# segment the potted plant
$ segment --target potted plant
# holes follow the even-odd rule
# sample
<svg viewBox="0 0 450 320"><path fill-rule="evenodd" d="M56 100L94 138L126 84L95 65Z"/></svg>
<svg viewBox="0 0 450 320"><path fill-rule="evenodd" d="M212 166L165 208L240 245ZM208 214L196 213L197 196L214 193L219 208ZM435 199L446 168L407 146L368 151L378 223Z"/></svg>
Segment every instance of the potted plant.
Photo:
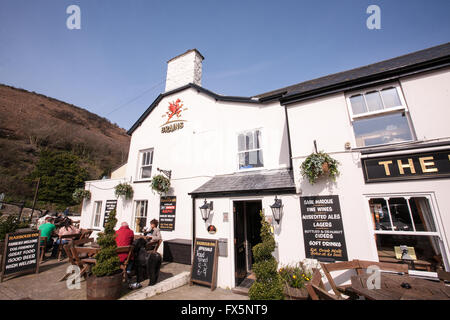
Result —
<svg viewBox="0 0 450 320"><path fill-rule="evenodd" d="M117 222L116 215L116 211L115 209L110 212L109 217L105 226L104 232L99 233L97 241L101 248L95 257L96 259L96 263L92 270L92 274L86 279L87 297L88 300L114 300L119 298L121 294L122 284L122 271L120 267L120 261L117 252L116 253L117 245L115 240L116 236L114 229Z"/></svg>
<svg viewBox="0 0 450 320"><path fill-rule="evenodd" d="M85 198L88 202L89 201L91 197L91 192L88 190L83 189L85 188L77 188L72 195L73 200L78 204L81 203Z"/></svg>
<svg viewBox="0 0 450 320"><path fill-rule="evenodd" d="M305 270L301 264L297 264L291 267L290 265L280 268L279 273L285 284L284 288L284 292L286 296L292 299L297 300L306 300L308 297L308 293L306 289L305 285L311 278L311 274Z"/></svg>
<svg viewBox="0 0 450 320"><path fill-rule="evenodd" d="M261 236L262 242L258 244L252 249L255 261L253 265L253 269L256 276L256 280L249 289L249 298L252 300L284 300L283 285L282 279L277 271L278 263L271 253L275 250L275 241L273 236L270 231L270 225L266 220L261 210L260 213L262 219Z"/></svg>
<svg viewBox="0 0 450 320"><path fill-rule="evenodd" d="M131 199L133 196L134 191L131 185L127 183L121 183L115 186L115 194L117 198L120 196L124 196L126 200L127 199Z"/></svg>
<svg viewBox="0 0 450 320"><path fill-rule="evenodd" d="M169 191L170 185L170 180L163 175L159 174L161 175L156 175L152 178L151 182L150 187L159 194L167 193Z"/></svg>
<svg viewBox="0 0 450 320"><path fill-rule="evenodd" d="M328 175L335 182L336 178L340 173L338 169L339 162L328 155L322 151L317 153L313 153L306 158L301 165L301 173L303 177L307 179L313 185L317 180L319 178L324 175Z"/></svg>

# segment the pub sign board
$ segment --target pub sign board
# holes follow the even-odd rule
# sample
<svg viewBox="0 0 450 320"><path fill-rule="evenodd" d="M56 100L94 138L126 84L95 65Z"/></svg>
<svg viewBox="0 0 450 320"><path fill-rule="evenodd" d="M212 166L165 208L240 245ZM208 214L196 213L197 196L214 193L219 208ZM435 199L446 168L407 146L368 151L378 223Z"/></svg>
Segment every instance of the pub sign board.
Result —
<svg viewBox="0 0 450 320"><path fill-rule="evenodd" d="M108 220L110 212L115 209L116 209L117 204L117 200L106 200L105 209L105 211L104 218L103 226L104 228Z"/></svg>
<svg viewBox="0 0 450 320"><path fill-rule="evenodd" d="M194 242L194 254L191 269L191 275L190 284L195 283L206 285L211 287L211 290L215 290L217 278L218 254L219 256L218 247L218 240L196 238Z"/></svg>
<svg viewBox="0 0 450 320"><path fill-rule="evenodd" d="M389 156L369 158L362 159L362 164L365 181L366 183L385 182L393 181L412 180L436 178L450 178L450 149L423 153L408 154Z"/></svg>
<svg viewBox="0 0 450 320"><path fill-rule="evenodd" d="M175 229L175 224L176 202L176 197L174 196L164 196L160 198L160 210L159 225L159 229L162 231L174 231Z"/></svg>
<svg viewBox="0 0 450 320"><path fill-rule="evenodd" d="M328 196L310 196L300 197L301 214L302 220L305 249L306 258L316 259L323 262L336 261L348 261L347 251L340 207L339 198L337 195L330 195Z"/></svg>
<svg viewBox="0 0 450 320"><path fill-rule="evenodd" d="M2 273L0 277L0 282L2 282L4 277L8 275L32 271L39 272L40 253L39 255L40 247L40 231L28 231L26 232L11 233L6 235L5 242L2 265Z"/></svg>

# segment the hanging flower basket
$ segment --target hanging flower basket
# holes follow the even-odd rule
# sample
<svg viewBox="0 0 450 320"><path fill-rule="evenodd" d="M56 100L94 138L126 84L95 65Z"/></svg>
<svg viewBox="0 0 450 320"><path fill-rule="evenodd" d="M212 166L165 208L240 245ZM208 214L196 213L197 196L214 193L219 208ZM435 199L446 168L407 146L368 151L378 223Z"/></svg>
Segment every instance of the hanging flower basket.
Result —
<svg viewBox="0 0 450 320"><path fill-rule="evenodd" d="M322 152L313 153L307 157L301 165L301 172L302 176L308 180L313 185L317 180L319 178L324 175L328 175L335 182L336 178L340 173L338 169L339 162L331 157L326 153Z"/></svg>
<svg viewBox="0 0 450 320"><path fill-rule="evenodd" d="M150 183L151 183L150 186L153 190L160 194L166 193L169 191L170 187L170 180L163 175L155 175L152 179Z"/></svg>
<svg viewBox="0 0 450 320"><path fill-rule="evenodd" d="M131 199L133 196L133 189L131 185L127 183L121 183L115 186L115 194L117 198L124 195L125 199Z"/></svg>
<svg viewBox="0 0 450 320"><path fill-rule="evenodd" d="M82 188L77 188L72 195L73 200L78 204L82 202L83 200L84 199L88 201L91 199L91 192Z"/></svg>

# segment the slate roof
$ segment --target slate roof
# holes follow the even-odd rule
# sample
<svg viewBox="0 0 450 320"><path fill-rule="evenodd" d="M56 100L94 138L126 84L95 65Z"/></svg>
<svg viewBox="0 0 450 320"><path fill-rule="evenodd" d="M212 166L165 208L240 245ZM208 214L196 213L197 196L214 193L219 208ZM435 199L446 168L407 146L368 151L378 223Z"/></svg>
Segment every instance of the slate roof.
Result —
<svg viewBox="0 0 450 320"><path fill-rule="evenodd" d="M215 176L197 189L190 193L190 195L195 195L206 194L211 195L216 194L239 193L243 193L247 192L256 193L263 191L274 192L295 192L295 185L292 170L284 169L282 170L270 170L258 171L242 172L226 175L221 175Z"/></svg>
<svg viewBox="0 0 450 320"><path fill-rule="evenodd" d="M333 74L307 81L253 96L262 100L267 100L272 98L276 99L282 97L287 99L292 96L305 95L321 89L331 88L337 85L347 83L358 80L367 82L369 78L373 79L375 76L386 77L389 75L406 73L416 68L423 70L434 63L447 64L450 62L450 42L445 44L440 45L386 60L346 71Z"/></svg>
<svg viewBox="0 0 450 320"><path fill-rule="evenodd" d="M163 98L169 95L180 92L191 87L219 101L243 103L252 103L257 104L272 100L280 100L280 104L286 104L338 91L348 90L352 86L373 84L377 81L390 81L396 78L417 72L421 72L435 68L439 68L450 66L450 42L448 43L411 53L365 66L303 82L279 89L249 97L227 96L219 95L202 87L191 83L171 91L160 94L141 116L132 126L127 132L130 136L142 123Z"/></svg>

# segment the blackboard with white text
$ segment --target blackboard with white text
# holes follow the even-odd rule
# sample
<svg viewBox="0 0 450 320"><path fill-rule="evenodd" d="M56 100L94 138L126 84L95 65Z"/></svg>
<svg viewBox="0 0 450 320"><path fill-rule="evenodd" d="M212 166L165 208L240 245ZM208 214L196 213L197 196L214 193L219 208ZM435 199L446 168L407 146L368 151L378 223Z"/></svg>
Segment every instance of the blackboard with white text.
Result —
<svg viewBox="0 0 450 320"><path fill-rule="evenodd" d="M23 232L7 234L5 240L5 247L2 266L3 266L2 275L0 281L3 281L3 276L34 270L39 271L39 257L40 231L26 231L28 232Z"/></svg>
<svg viewBox="0 0 450 320"><path fill-rule="evenodd" d="M300 197L301 214L302 220L305 249L306 258L317 259L320 261L329 261L333 260L340 261L347 261L348 259L341 213L339 199L338 195L332 195L328 196L312 196Z"/></svg>
<svg viewBox="0 0 450 320"><path fill-rule="evenodd" d="M194 282L210 286L213 291L216 285L217 272L218 254L218 241L209 239L195 239L194 246L194 255L191 270L191 283Z"/></svg>
<svg viewBox="0 0 450 320"><path fill-rule="evenodd" d="M175 229L175 225L176 203L176 197L174 196L165 196L160 198L160 204L159 228L162 231L174 231Z"/></svg>

